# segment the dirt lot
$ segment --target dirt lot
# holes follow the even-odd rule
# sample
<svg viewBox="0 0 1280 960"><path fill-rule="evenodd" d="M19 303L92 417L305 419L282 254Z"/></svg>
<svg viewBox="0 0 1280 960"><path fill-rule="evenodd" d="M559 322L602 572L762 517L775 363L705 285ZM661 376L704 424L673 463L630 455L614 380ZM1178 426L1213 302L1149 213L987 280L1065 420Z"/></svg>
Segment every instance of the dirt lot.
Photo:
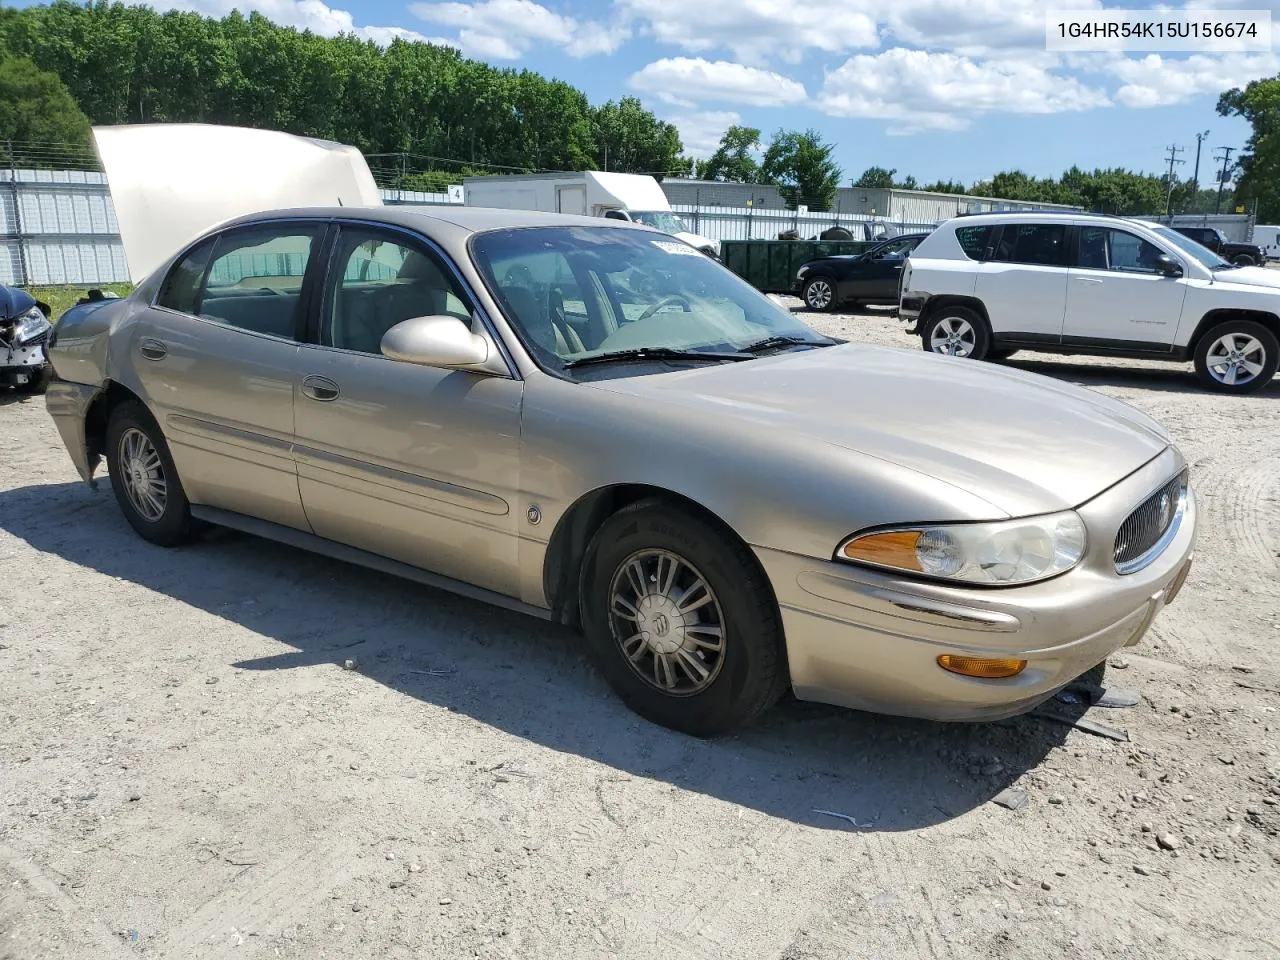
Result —
<svg viewBox="0 0 1280 960"><path fill-rule="evenodd" d="M1280 956L1280 445L1280 381L1251 399L1201 393L1188 367L1018 356L1011 362L1133 401L1168 425L1191 462L1204 520L1192 579L1143 644L1112 659L1107 682L1143 693L1138 707L1087 714L1130 733L1124 744L1030 716L988 726L935 725L786 702L757 727L730 739L703 743L642 723L619 705L579 654L575 636L559 628L240 535L218 534L178 552L154 548L131 534L106 488L80 485L41 402L0 396L0 856L0 958L238 957L255 958L892 958L1257 958ZM919 349L889 317L808 317L823 330ZM989 801L1012 784L1026 789L1028 804L1013 812Z"/></svg>

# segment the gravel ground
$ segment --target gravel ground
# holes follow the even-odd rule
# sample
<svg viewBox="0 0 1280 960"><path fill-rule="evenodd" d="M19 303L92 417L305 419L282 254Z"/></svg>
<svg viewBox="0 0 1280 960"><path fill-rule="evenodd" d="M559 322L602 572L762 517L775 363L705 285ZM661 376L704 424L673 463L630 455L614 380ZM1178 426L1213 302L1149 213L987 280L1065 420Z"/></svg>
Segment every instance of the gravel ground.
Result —
<svg viewBox="0 0 1280 960"><path fill-rule="evenodd" d="M702 743L643 723L617 704L566 630L244 536L221 532L183 550L161 551L131 534L106 488L79 484L41 401L0 395L0 715L0 958L240 957L253 958L895 958L1255 958L1280 956L1280 670L1272 658L1280 641L1280 381L1251 399L1204 394L1186 366L1018 355L1012 363L1132 401L1167 424L1189 458L1204 517L1195 570L1143 644L1112 659L1107 683L1143 694L1133 710L1091 709L1089 716L1129 731L1123 744L1030 716L991 725L937 725L788 702L740 736ZM889 316L801 316L847 338L919 348ZM1027 805L1012 811L990 801L1011 785L1026 791Z"/></svg>

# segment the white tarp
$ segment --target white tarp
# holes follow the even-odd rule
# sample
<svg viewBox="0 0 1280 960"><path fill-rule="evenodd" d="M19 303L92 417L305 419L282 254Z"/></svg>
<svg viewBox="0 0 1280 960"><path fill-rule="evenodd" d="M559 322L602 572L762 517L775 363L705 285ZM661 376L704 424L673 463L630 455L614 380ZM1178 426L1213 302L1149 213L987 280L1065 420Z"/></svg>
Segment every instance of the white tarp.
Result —
<svg viewBox="0 0 1280 960"><path fill-rule="evenodd" d="M355 147L273 131L202 124L157 124L94 127L94 138L107 178L132 281L140 282L186 243L215 225L246 214L281 208L328 206L381 206L381 196L362 154Z"/></svg>

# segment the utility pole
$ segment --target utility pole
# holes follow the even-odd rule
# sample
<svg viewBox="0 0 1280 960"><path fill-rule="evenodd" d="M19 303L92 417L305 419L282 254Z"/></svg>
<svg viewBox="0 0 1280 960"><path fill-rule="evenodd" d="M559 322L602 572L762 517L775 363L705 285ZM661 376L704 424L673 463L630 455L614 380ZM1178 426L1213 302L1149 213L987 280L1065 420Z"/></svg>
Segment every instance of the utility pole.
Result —
<svg viewBox="0 0 1280 960"><path fill-rule="evenodd" d="M1217 200L1215 206L1215 215L1220 213L1222 195L1223 189L1228 178L1229 162L1230 154L1234 152L1234 148L1225 147L1221 147L1222 156L1214 158L1222 161L1222 168L1219 178Z"/></svg>
<svg viewBox="0 0 1280 960"><path fill-rule="evenodd" d="M1171 145L1165 149L1169 149L1169 157L1168 190L1166 208L1166 217L1170 218L1171 223L1171 209L1173 188L1175 184L1174 169L1174 165L1186 162L1177 158L1177 154L1184 151L1185 148L1177 145Z"/></svg>
<svg viewBox="0 0 1280 960"><path fill-rule="evenodd" d="M1196 156L1193 177L1193 183L1197 192L1199 189L1198 175L1200 163L1201 147L1203 140L1208 138L1210 132L1207 130L1202 133L1197 133L1196 136L1197 141Z"/></svg>

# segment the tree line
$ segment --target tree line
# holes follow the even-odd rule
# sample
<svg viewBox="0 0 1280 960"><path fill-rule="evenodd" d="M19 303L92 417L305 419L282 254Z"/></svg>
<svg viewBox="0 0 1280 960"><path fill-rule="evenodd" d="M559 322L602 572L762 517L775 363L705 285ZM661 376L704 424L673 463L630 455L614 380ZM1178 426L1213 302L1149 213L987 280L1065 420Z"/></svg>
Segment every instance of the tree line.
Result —
<svg viewBox="0 0 1280 960"><path fill-rule="evenodd" d="M854 188L914 190L1077 206L1091 211L1121 215L1165 214L1167 208L1177 213L1213 213L1220 202L1224 213L1255 196L1262 196L1259 217L1280 217L1280 122L1273 122L1275 128L1253 138L1240 166L1243 172L1234 195L1228 190L1220 200L1217 188L1202 189L1192 180L1175 181L1171 190L1168 176L1136 172L1121 168L1086 170L1074 165L1059 177L1035 177L1018 170L1006 171L969 185L950 179L921 184L913 175L898 176L898 171L874 165L849 182ZM843 174L831 159L832 149L813 131L799 134L779 132L765 147L759 129L734 125L727 130L713 155L695 166L701 179L758 184L785 183L793 196L817 210L829 209ZM1249 95L1237 90L1224 95L1218 111L1235 110L1255 121L1255 127L1280 114L1280 82L1280 78L1251 85ZM781 179L778 165L779 145L791 161ZM1267 208L1267 189L1274 193L1275 208ZM1253 159L1261 148L1264 159L1260 162ZM1216 173L1205 179L1216 182Z"/></svg>
<svg viewBox="0 0 1280 960"><path fill-rule="evenodd" d="M655 173L688 173L691 168L675 125L659 120L633 96L593 106L582 91L528 70L502 69L465 58L454 48L398 39L384 47L352 35L326 37L275 24L259 14L232 13L220 19L179 11L165 12L103 0L82 4L59 0L47 5L0 9L0 48L9 57L0 67L1 139L88 143L88 124L199 122L267 128L348 143L368 154L403 153L431 162L448 160L489 171L592 169ZM66 88L70 104L51 94L38 72L52 72ZM42 117L12 104L39 93L46 96Z"/></svg>

